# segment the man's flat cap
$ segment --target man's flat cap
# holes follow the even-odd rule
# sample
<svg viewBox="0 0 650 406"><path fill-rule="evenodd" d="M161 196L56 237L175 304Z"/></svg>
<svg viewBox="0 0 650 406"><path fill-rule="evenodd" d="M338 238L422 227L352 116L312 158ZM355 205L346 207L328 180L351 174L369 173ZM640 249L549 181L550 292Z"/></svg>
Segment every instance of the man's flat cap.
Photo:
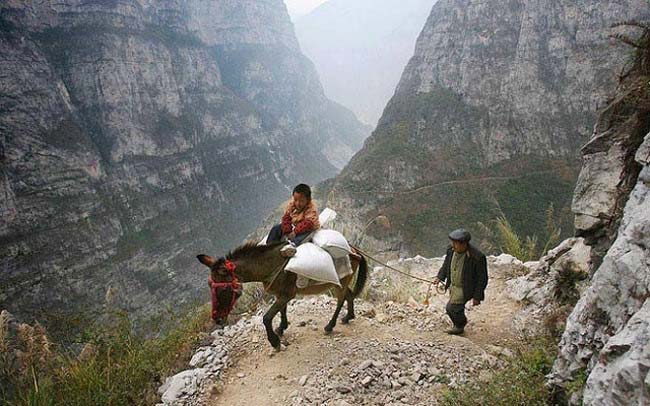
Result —
<svg viewBox="0 0 650 406"><path fill-rule="evenodd" d="M467 242L471 240L471 236L469 232L464 229L461 229L463 228L452 231L449 235L449 239L455 241L463 242Z"/></svg>

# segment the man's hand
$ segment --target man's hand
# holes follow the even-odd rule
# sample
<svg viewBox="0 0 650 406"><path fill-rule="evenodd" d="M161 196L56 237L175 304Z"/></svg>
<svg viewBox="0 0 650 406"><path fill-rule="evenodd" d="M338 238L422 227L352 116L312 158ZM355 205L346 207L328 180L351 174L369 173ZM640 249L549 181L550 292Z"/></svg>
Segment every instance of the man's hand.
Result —
<svg viewBox="0 0 650 406"><path fill-rule="evenodd" d="M292 232L287 235L287 237L290 241L291 240L295 239L296 235L295 232Z"/></svg>
<svg viewBox="0 0 650 406"><path fill-rule="evenodd" d="M481 301L477 299L472 299L472 304L473 306L477 306L480 305Z"/></svg>

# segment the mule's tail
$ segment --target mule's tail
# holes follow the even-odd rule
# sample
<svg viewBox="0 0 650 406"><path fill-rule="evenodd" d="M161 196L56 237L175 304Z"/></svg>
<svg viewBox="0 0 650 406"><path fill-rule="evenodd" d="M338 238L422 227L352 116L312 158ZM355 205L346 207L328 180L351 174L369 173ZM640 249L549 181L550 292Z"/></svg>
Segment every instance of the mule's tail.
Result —
<svg viewBox="0 0 650 406"><path fill-rule="evenodd" d="M361 257L357 273L357 277L355 285L352 294L355 298L361 293L365 286L367 280L368 272L368 267L366 259L362 254Z"/></svg>

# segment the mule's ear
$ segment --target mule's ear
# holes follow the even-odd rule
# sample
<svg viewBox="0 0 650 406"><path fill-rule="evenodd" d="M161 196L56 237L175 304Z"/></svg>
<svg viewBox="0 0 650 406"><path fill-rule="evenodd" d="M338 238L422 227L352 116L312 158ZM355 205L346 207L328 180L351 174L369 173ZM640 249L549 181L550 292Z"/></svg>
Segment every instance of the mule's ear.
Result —
<svg viewBox="0 0 650 406"><path fill-rule="evenodd" d="M216 259L208 255L200 254L202 255L197 255L197 258L200 262L208 267L211 267L217 262Z"/></svg>

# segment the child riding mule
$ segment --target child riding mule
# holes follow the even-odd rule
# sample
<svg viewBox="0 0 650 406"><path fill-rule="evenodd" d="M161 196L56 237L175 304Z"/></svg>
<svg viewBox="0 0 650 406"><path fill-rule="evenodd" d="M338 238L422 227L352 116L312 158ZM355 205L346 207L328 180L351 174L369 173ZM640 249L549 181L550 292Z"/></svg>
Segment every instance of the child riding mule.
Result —
<svg viewBox="0 0 650 406"><path fill-rule="evenodd" d="M353 273L341 279L341 287L334 284L321 284L299 289L296 286L296 274L283 270L287 260L280 255L280 250L284 244L257 245L252 241L232 251L227 256L216 259L207 255L197 255L198 260L211 269L211 284L220 287L225 294L217 295L213 287L213 318L218 321L215 315L225 318L234 305L237 295L236 289L240 283L255 282L262 282L266 290L275 296L275 301L262 318L270 344L278 351L281 346L280 337L289 325L286 313L288 304L297 294L306 295L323 293L330 289L334 290L337 300L337 306L332 318L323 330L329 334L334 328L342 306L347 301L347 313L341 320L345 324L355 317L353 300L363 290L367 277L367 260L361 255L351 254L350 258L352 265ZM278 329L274 331L272 325L273 319L279 311L281 315L281 321ZM356 283L353 289L350 285L356 274ZM220 300L219 296L226 300ZM232 287L229 291L228 286Z"/></svg>

